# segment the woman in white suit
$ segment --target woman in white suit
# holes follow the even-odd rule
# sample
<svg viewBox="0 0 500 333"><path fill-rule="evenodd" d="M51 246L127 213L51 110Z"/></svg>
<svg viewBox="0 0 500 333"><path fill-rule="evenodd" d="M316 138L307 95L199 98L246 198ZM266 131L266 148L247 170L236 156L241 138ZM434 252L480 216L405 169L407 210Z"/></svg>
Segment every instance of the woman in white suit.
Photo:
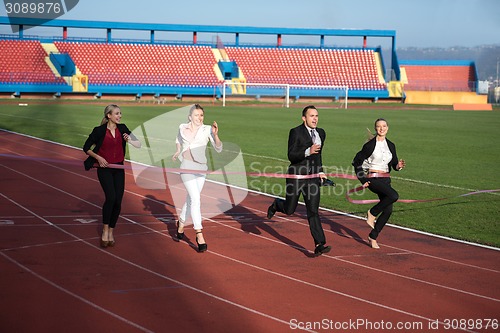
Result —
<svg viewBox="0 0 500 333"><path fill-rule="evenodd" d="M193 173L181 173L181 178L188 193L186 201L182 208L179 219L176 223L177 229L177 238L181 240L184 236L184 223L190 215L193 222L193 227L196 233L196 241L198 245L198 251L203 252L207 250L207 245L202 233L201 200L201 192L203 188L208 168L206 154L206 148L209 141L217 152L221 152L223 146L218 134L218 126L215 120L211 126L203 124L204 116L204 110L198 103L191 107L188 117L189 122L180 125L176 141L177 150L172 158L174 161L178 158L181 162L180 169L196 170L203 171L199 174Z"/></svg>

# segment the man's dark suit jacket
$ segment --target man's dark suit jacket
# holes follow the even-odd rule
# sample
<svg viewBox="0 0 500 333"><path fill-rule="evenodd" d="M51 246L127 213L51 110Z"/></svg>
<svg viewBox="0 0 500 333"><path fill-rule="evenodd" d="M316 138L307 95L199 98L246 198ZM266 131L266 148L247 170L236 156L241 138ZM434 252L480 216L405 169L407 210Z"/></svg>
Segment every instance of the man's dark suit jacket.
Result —
<svg viewBox="0 0 500 333"><path fill-rule="evenodd" d="M316 131L319 135L322 143L319 153L305 157L305 150L313 145L310 132L309 132L304 124L302 124L290 130L288 144L288 158L291 163L288 170L289 174L303 175L312 174L323 172L321 153L326 139L326 132L321 128L316 128Z"/></svg>

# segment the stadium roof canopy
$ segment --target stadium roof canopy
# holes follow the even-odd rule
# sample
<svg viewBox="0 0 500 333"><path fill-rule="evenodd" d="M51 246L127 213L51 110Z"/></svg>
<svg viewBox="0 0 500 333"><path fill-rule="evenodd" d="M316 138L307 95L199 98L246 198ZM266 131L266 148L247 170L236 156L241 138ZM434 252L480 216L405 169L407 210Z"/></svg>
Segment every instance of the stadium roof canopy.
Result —
<svg viewBox="0 0 500 333"><path fill-rule="evenodd" d="M120 22L100 21L60 20L56 19L52 20L33 18L9 17L0 17L0 24L4 25L8 24L12 26L14 31L19 31L19 38L23 37L24 28L36 26L51 27L94 29L106 29L108 32L108 41L111 41L111 30L126 30L151 31L151 42L154 42L154 31L160 31L206 33L248 34L277 35L321 36L322 40L325 36L364 37L381 37L392 38L393 48L395 44L396 31L392 30L349 29L323 29L301 28L258 27L240 26L222 26L165 24L132 23Z"/></svg>

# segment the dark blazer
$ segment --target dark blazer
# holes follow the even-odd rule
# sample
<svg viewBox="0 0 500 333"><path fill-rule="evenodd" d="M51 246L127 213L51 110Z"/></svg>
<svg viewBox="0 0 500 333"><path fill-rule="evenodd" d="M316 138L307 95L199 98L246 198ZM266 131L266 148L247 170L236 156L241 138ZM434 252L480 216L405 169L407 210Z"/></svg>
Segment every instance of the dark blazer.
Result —
<svg viewBox="0 0 500 333"><path fill-rule="evenodd" d="M321 153L325 143L326 137L325 131L321 128L316 128L316 131L319 135L322 143L321 148L318 154L313 154L305 158L305 150L313 145L311 136L304 124L302 124L290 130L288 144L288 158L291 163L288 170L289 174L305 175L310 174L315 174L323 171Z"/></svg>
<svg viewBox="0 0 500 333"><path fill-rule="evenodd" d="M356 155L352 163L354 167L356 175L359 180L362 184L367 183L368 179L362 167L363 162L372 155L375 148L376 142L376 136L369 141L365 143L360 151ZM398 159L396 152L395 144L386 138L387 144L392 155L392 159L388 164L388 169L390 173L391 168L397 171Z"/></svg>
<svg viewBox="0 0 500 333"><path fill-rule="evenodd" d="M95 147L91 150L97 154L104 140L106 132L107 126L107 122L105 124L95 127L85 142L83 146L83 151L86 153L93 146ZM97 160L90 156L84 161L85 170L90 170L96 161ZM117 124L117 127L121 135L125 134L131 135L131 132L125 124ZM125 152L126 142L124 139L122 143L123 147L123 151Z"/></svg>

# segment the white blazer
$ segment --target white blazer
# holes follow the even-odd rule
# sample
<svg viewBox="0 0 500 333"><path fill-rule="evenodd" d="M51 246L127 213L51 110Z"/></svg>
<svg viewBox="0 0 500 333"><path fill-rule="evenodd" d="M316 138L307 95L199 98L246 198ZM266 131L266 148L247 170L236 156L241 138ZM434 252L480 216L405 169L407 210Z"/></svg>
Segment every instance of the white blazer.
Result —
<svg viewBox="0 0 500 333"><path fill-rule="evenodd" d="M223 147L222 142L220 147L216 147L214 136L212 132L211 126L207 125L202 125L198 130L194 138L189 142L183 134L183 129L189 126L189 123L184 123L179 126L179 130L176 139L176 144L181 144L181 151L178 157L182 163L183 157L183 153L189 149L194 161L198 163L205 164L207 163L206 152L206 147L209 141L210 141L215 150L219 153L221 152Z"/></svg>

